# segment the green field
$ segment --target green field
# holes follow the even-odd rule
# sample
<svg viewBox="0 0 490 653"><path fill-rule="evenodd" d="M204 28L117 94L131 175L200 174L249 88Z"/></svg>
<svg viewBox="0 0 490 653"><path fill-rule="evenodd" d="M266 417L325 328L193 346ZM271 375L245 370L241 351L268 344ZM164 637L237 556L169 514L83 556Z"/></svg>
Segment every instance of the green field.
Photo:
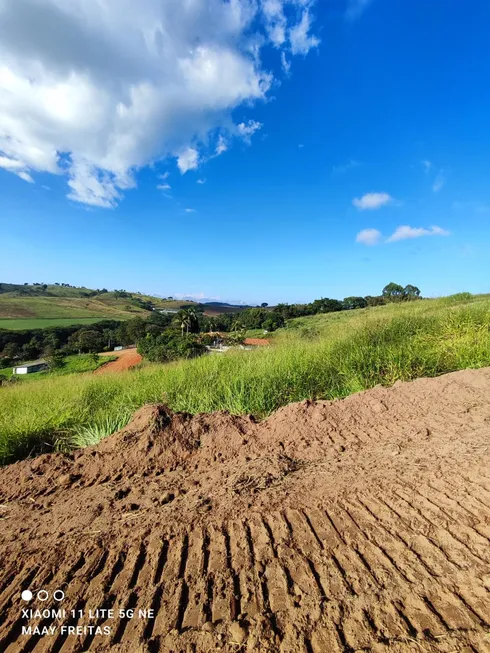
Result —
<svg viewBox="0 0 490 653"><path fill-rule="evenodd" d="M284 404L308 398L339 398L381 383L386 385L423 376L433 376L468 367L475 368L490 365L490 296L462 297L395 304L347 312L313 316L290 321L287 328L277 331L272 338L273 347L252 351L237 351L164 365L146 365L141 369L108 376L71 375L0 388L0 461L7 462L24 457L33 451L65 449L91 442L120 428L127 422L132 412L145 403L163 401L173 409L193 413L227 409L234 414L250 413L262 418Z"/></svg>
<svg viewBox="0 0 490 653"><path fill-rule="evenodd" d="M31 383L38 380L46 381L61 376L94 371L103 365L109 362L117 359L117 356L107 356L99 357L99 361L95 362L92 356L88 354L67 356L64 360L64 364L61 368L54 371L44 371L33 373L26 375L20 375L16 376L17 384ZM13 367L0 369L0 378L4 377L8 379L12 378L12 374Z"/></svg>
<svg viewBox="0 0 490 653"><path fill-rule="evenodd" d="M104 318L98 317L90 317L88 318L50 318L0 319L0 329L17 330L43 329L49 327L60 326L85 325L99 322Z"/></svg>

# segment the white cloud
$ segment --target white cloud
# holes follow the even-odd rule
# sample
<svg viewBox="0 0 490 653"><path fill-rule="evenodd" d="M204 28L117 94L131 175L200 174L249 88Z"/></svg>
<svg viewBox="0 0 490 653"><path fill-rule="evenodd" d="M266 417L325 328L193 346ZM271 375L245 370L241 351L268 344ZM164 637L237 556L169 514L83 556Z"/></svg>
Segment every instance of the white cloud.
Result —
<svg viewBox="0 0 490 653"><path fill-rule="evenodd" d="M178 155L177 160L177 165L181 173L183 174L190 170L196 169L199 165L199 155L198 151L194 148L189 147L184 151Z"/></svg>
<svg viewBox="0 0 490 653"><path fill-rule="evenodd" d="M160 179L165 180L170 176L170 174L167 170L166 172L160 175Z"/></svg>
<svg viewBox="0 0 490 653"><path fill-rule="evenodd" d="M284 72L288 77L290 72L291 67L291 63L288 60L284 51L281 54L281 64Z"/></svg>
<svg viewBox="0 0 490 653"><path fill-rule="evenodd" d="M206 183L206 179L198 179L196 183L202 185Z"/></svg>
<svg viewBox="0 0 490 653"><path fill-rule="evenodd" d="M112 207L120 201L125 190L135 186L134 176L139 168L173 156L182 174L209 159L210 134L223 134L229 138L239 135L231 120L232 110L265 99L274 80L261 61L261 49L269 44L290 55L305 54L320 42L311 32L313 0L146 0L142 3L123 0L0 0L0 167L30 180L34 172L45 172L67 176L70 199L102 207Z"/></svg>
<svg viewBox="0 0 490 653"><path fill-rule="evenodd" d="M370 193L366 194L360 198L354 198L352 202L354 206L360 210L375 210L393 202L395 200L388 194L383 192L381 193Z"/></svg>
<svg viewBox="0 0 490 653"><path fill-rule="evenodd" d="M196 212L196 210L192 208L185 208L185 212L188 213L192 213Z"/></svg>
<svg viewBox="0 0 490 653"><path fill-rule="evenodd" d="M408 239L412 239L427 236L449 236L450 232L438 226L433 226L429 228L413 227L407 225L403 225L396 228L392 235L387 238L383 239L382 233L379 230L372 228L365 229L359 232L356 237L356 242L369 246L373 246L382 243L390 243Z"/></svg>
<svg viewBox="0 0 490 653"><path fill-rule="evenodd" d="M373 246L378 244L381 242L382 236L381 232L378 230L373 228L369 228L361 231L357 234L356 238L356 242L369 246Z"/></svg>
<svg viewBox="0 0 490 653"><path fill-rule="evenodd" d="M421 163L424 168L425 172L427 173L431 170L432 166L432 165L431 161L427 160L423 160Z"/></svg>
<svg viewBox="0 0 490 653"><path fill-rule="evenodd" d="M4 156L0 156L0 167L11 172L12 172L25 181L31 183L35 183L31 176L26 170L25 164L21 161Z"/></svg>
<svg viewBox="0 0 490 653"><path fill-rule="evenodd" d="M167 183L163 183L165 184L159 184L157 187L157 189L167 191L171 190L171 186Z"/></svg>
<svg viewBox="0 0 490 653"><path fill-rule="evenodd" d="M433 226L428 229L419 227L418 229L407 225L397 227L395 231L385 242L395 242L407 239L411 239L426 236L448 236L450 232L437 226Z"/></svg>
<svg viewBox="0 0 490 653"><path fill-rule="evenodd" d="M218 139L218 141L215 152L217 157L218 156L226 151L227 151L228 147L227 143L222 135L220 135Z"/></svg>
<svg viewBox="0 0 490 653"><path fill-rule="evenodd" d="M361 16L372 0L348 0L348 5L347 9L346 16L349 20L356 20Z"/></svg>
<svg viewBox="0 0 490 653"><path fill-rule="evenodd" d="M436 194L438 192L444 187L445 183L445 177L442 171L440 172L439 172L434 181L433 186L433 190Z"/></svg>
<svg viewBox="0 0 490 653"><path fill-rule="evenodd" d="M292 55L299 54L306 55L309 51L311 49L318 46L320 42L318 38L310 34L311 25L309 11L305 10L302 15L301 21L289 30L289 37Z"/></svg>
<svg viewBox="0 0 490 653"><path fill-rule="evenodd" d="M250 139L253 134L257 131L261 129L262 125L261 123L253 120L249 120L247 124L243 122L237 125L237 129L238 133L246 142L250 143Z"/></svg>
<svg viewBox="0 0 490 653"><path fill-rule="evenodd" d="M24 171L23 171L16 173L20 178L29 183L34 183L34 181L30 174Z"/></svg>

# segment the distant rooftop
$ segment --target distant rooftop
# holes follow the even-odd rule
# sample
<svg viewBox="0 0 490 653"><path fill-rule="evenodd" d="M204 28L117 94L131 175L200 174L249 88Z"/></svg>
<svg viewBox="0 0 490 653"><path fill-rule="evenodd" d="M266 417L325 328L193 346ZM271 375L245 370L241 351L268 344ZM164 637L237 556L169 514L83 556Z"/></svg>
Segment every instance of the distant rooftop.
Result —
<svg viewBox="0 0 490 653"><path fill-rule="evenodd" d="M43 359L40 359L32 362L15 365L16 368L21 367L31 367L43 364L47 364L47 361Z"/></svg>

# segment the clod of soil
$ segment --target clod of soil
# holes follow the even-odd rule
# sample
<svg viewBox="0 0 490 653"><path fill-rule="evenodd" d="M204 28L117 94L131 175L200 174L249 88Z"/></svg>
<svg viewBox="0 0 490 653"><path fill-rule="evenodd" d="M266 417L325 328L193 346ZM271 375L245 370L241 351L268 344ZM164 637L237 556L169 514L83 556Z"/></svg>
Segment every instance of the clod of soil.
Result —
<svg viewBox="0 0 490 653"><path fill-rule="evenodd" d="M287 406L259 424L250 416L174 414L163 405L144 406L125 429L94 447L68 455L46 455L0 469L0 615L0 650L8 653L133 652L229 651L301 653L440 651L490 651L490 369L466 371L367 391L337 402L303 402ZM23 636L21 590L64 590L68 626L108 626L107 637L80 629L79 635ZM88 618L90 609L154 609L155 619ZM30 626L62 625L43 617L29 621ZM56 607L51 599L42 604L35 597L29 608Z"/></svg>

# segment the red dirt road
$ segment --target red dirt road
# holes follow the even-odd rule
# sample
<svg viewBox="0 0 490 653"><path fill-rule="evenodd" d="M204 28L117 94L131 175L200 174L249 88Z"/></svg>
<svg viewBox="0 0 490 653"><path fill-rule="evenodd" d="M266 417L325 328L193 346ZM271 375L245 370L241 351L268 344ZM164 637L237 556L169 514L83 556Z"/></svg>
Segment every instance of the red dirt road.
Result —
<svg viewBox="0 0 490 653"><path fill-rule="evenodd" d="M198 415L175 414L161 405L144 406L125 429L93 447L67 455L49 454L0 469L0 652L5 653L257 653L488 653L490 647L490 370L465 371L360 393L341 401L305 401L284 407L263 422L222 413ZM65 591L63 605L35 597L26 605L20 594L25 590ZM65 608L66 618L21 614L26 609ZM22 633L27 626L54 627L54 634ZM127 610L154 610L154 618L129 618Z"/></svg>
<svg viewBox="0 0 490 653"><path fill-rule="evenodd" d="M109 362L95 370L94 374L102 374L125 371L139 364L142 360L142 356L134 349L129 349L125 350L122 350L118 352L105 352L100 356L118 356L117 360Z"/></svg>

